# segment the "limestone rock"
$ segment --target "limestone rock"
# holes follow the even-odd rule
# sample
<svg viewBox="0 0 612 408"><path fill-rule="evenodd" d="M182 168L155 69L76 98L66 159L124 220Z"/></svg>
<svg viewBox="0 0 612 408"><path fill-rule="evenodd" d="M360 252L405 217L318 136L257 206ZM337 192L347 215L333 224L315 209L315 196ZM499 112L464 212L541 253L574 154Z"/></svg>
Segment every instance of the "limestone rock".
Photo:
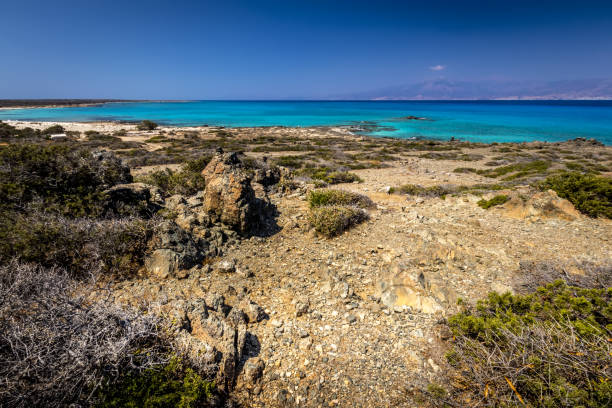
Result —
<svg viewBox="0 0 612 408"><path fill-rule="evenodd" d="M150 244L152 251L145 259L145 267L148 273L158 278L163 279L170 277L178 277L178 271L185 269L189 269L201 262L204 258L204 253L202 252L201 245L196 244L191 235L178 226L175 222L165 221L159 225Z"/></svg>
<svg viewBox="0 0 612 408"><path fill-rule="evenodd" d="M212 223L219 222L227 225L241 233L246 233L252 229L256 220L255 195L250 183L251 179L244 170L237 153L218 153L201 173L207 183L203 199L203 209L209 216Z"/></svg>
<svg viewBox="0 0 612 408"><path fill-rule="evenodd" d="M440 303L443 299L436 298L431 286L422 272L412 270L395 264L391 269L389 276L379 283L380 296L382 303L391 309L408 307L414 310L428 314L432 314L444 310ZM438 284L435 291L441 291Z"/></svg>

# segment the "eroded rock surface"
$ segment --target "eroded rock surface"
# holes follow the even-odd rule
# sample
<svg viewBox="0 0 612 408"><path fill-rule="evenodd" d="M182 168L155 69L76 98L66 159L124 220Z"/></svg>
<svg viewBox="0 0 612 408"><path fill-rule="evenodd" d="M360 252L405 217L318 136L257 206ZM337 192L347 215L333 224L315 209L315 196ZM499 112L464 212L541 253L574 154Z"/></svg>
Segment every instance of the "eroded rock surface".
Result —
<svg viewBox="0 0 612 408"><path fill-rule="evenodd" d="M206 185L203 197L203 209L213 223L220 222L243 234L249 233L253 228L258 221L255 194L251 185L251 179L243 169L237 153L217 153L202 172Z"/></svg>

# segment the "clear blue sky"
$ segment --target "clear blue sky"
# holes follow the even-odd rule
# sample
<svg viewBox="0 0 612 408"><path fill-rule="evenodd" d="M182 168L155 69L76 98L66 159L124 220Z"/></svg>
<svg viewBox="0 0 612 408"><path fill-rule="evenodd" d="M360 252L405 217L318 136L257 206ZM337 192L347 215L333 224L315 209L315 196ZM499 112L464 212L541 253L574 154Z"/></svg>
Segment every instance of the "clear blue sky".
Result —
<svg viewBox="0 0 612 408"><path fill-rule="evenodd" d="M264 0L242 1L227 0L211 1L95 1L3 0L0 9L0 98L73 97L187 99L324 97L441 77L463 80L489 79L540 80L591 78L608 78L612 76L612 1L495 1L331 1L268 1Z"/></svg>

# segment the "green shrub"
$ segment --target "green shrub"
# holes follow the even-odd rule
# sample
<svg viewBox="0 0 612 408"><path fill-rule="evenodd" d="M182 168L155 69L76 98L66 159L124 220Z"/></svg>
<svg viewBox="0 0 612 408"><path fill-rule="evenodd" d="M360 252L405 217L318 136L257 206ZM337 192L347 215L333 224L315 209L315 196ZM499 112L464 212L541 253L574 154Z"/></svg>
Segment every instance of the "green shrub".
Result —
<svg viewBox="0 0 612 408"><path fill-rule="evenodd" d="M327 205L311 208L309 216L310 223L316 231L328 237L332 237L338 235L356 225L364 221L369 217L363 209L351 206L333 205Z"/></svg>
<svg viewBox="0 0 612 408"><path fill-rule="evenodd" d="M353 173L342 171L335 171L328 167L313 167L309 168L302 169L296 172L296 175L305 175L310 177L315 180L320 180L326 183L331 184L349 183L356 182L361 182L363 181L360 177Z"/></svg>
<svg viewBox="0 0 612 408"><path fill-rule="evenodd" d="M103 211L104 195L102 191L116 184L131 181L129 169L111 153L96 153L66 145L53 145L49 146L22 143L0 146L0 208L22 210L27 206L35 204L48 210L74 216L99 216Z"/></svg>
<svg viewBox="0 0 612 408"><path fill-rule="evenodd" d="M343 190L322 189L320 190L315 190L310 192L308 198L309 204L311 208L330 205L350 205L362 208L368 208L373 206L374 204L367 196L356 193Z"/></svg>
<svg viewBox="0 0 612 408"><path fill-rule="evenodd" d="M53 125L43 130L42 133L45 135L57 134L64 133L65 129L60 125Z"/></svg>
<svg viewBox="0 0 612 408"><path fill-rule="evenodd" d="M493 178L497 178L512 173L514 173L503 179L506 180L513 180L519 178L544 172L551 166L551 162L542 160L533 161L521 163L517 163L492 169L482 170L477 170L477 173L486 177Z"/></svg>
<svg viewBox="0 0 612 408"><path fill-rule="evenodd" d="M490 293L488 298L450 318L448 323L455 335L451 351L447 354L449 363L457 369L456 376L449 384L453 385L456 397L464 402L479 400L485 402L487 406L517 406L520 400L524 405L538 407L607 407L612 403L612 365L610 340L612 333L612 289L590 289L568 286L561 280L538 289L532 295L519 295Z"/></svg>
<svg viewBox="0 0 612 408"><path fill-rule="evenodd" d="M286 167L291 168L301 168L304 162L304 157L302 156L281 156L274 159L273 160L274 164L278 166Z"/></svg>
<svg viewBox="0 0 612 408"><path fill-rule="evenodd" d="M18 129L15 127L1 121L0 122L0 139L40 139L41 133L40 131L27 127L23 129Z"/></svg>
<svg viewBox="0 0 612 408"><path fill-rule="evenodd" d="M158 124L152 121L148 120L143 120L142 122L137 125L137 129L140 130L144 131L148 131L156 129L158 126Z"/></svg>
<svg viewBox="0 0 612 408"><path fill-rule="evenodd" d="M96 221L89 219L70 219L47 213L36 212L28 215L5 212L0 214L0 263L5 263L14 258L27 262L34 262L46 267L61 266L70 272L74 277L85 277L98 272L109 274L126 276L134 273L142 266L148 242L153 232L152 222L138 219Z"/></svg>
<svg viewBox="0 0 612 408"><path fill-rule="evenodd" d="M484 209L488 209L494 206L501 205L505 203L510 199L507 195L497 195L495 196L489 200L482 199L477 202L477 205Z"/></svg>
<svg viewBox="0 0 612 408"><path fill-rule="evenodd" d="M179 359L173 357L167 365L154 369L148 369L139 373L132 373L125 376L118 381L108 384L97 393L98 401L94 406L98 408L131 407L136 408L140 407L161 408L193 408L211 406L216 388L214 383L207 381L190 368L186 368Z"/></svg>
<svg viewBox="0 0 612 408"><path fill-rule="evenodd" d="M192 195L205 188L205 181L201 174L202 170L206 167L212 156L204 156L198 159L189 161L184 163L182 169L178 171L172 171L171 169L159 170L138 178L138 181L157 186L167 195L179 194L186 195Z"/></svg>
<svg viewBox="0 0 612 408"><path fill-rule="evenodd" d="M427 187L411 184L407 184L393 189L395 190L393 191L403 194L430 197L443 197L449 194L457 193L458 189L454 188L456 187L439 185Z"/></svg>
<svg viewBox="0 0 612 408"><path fill-rule="evenodd" d="M579 211L592 217L604 216L602 217L612 218L612 179L606 177L602 177L574 172L566 172L549 177L538 186L543 190L552 189L561 197L570 201Z"/></svg>

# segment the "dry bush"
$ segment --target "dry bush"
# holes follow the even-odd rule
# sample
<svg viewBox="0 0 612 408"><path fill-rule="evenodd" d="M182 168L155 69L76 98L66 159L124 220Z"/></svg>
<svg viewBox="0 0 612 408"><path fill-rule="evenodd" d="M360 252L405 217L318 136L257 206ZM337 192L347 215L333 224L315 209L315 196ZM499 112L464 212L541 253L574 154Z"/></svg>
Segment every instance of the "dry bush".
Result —
<svg viewBox="0 0 612 408"><path fill-rule="evenodd" d="M575 264L584 274L575 274L569 273L567 265L555 260L545 260L541 261L521 260L519 264L519 270L516 276L514 286L516 290L526 293L535 291L539 287L553 282L557 280L563 280L569 285L584 288L594 288L598 289L612 287L612 261L605 262L601 264L596 264L588 262L582 262Z"/></svg>
<svg viewBox="0 0 612 408"><path fill-rule="evenodd" d="M75 295L77 288L75 283L64 270L57 268L47 269L39 266L23 264L14 261L0 267L0 406L9 407L43 406L52 407L66 406L73 402L76 406L89 405L97 388L104 382L112 379L127 371L143 370L166 363L169 343L162 335L159 320L151 314L143 315L100 302L89 302L82 297Z"/></svg>

